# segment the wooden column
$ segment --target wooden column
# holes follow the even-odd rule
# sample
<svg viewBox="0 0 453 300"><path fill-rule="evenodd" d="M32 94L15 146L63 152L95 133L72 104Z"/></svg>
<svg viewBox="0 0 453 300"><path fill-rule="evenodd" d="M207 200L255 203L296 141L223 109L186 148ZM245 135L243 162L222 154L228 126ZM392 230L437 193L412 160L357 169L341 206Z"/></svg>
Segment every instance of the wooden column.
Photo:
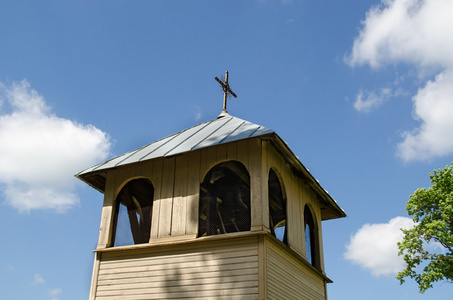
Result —
<svg viewBox="0 0 453 300"><path fill-rule="evenodd" d="M114 170L107 173L106 183L104 195L104 199L101 217L98 244L97 248L105 248L110 246L110 240L112 232L112 220L114 212L115 204L115 195L116 175L116 171Z"/></svg>
<svg viewBox="0 0 453 300"><path fill-rule="evenodd" d="M265 219L264 216L266 209L268 212L268 195L267 184L264 184L267 178L264 168L263 169L262 143L260 139L252 139L248 141L249 147L248 151L249 155L249 168L251 183L250 189L251 193L251 231L260 231L264 230Z"/></svg>

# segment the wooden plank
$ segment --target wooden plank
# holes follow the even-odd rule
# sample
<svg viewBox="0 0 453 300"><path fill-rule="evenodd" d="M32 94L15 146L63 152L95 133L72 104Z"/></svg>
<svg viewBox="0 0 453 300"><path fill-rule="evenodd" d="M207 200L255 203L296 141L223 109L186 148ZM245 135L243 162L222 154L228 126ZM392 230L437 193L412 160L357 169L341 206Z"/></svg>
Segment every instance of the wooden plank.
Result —
<svg viewBox="0 0 453 300"><path fill-rule="evenodd" d="M268 257L267 262L268 288L270 297L273 295L278 295L283 298L302 299L325 299L325 287L323 278L304 266L294 258L285 253L273 244L268 242Z"/></svg>
<svg viewBox="0 0 453 300"><path fill-rule="evenodd" d="M284 271L291 272L288 270L283 270L277 266L275 266L275 269L271 269L268 275L272 279L268 284L269 289L269 293L273 293L277 295L282 298L289 299L324 299L324 289L322 285L315 284L310 282L305 278L299 274L293 274L293 276L289 276Z"/></svg>
<svg viewBox="0 0 453 300"><path fill-rule="evenodd" d="M237 256L225 257L218 255L194 256L196 257L184 256L176 258L166 258L164 255L152 260L141 259L134 262L120 262L108 265L101 263L100 270L99 269L100 274L112 274L129 272L130 270L134 271L145 270L145 271L158 270L163 267L167 266L168 269L177 268L182 265L186 266L188 268L192 267L196 268L202 266L219 266L223 264L238 264L243 263L256 262L258 255L253 252ZM159 260L160 257L163 260Z"/></svg>
<svg viewBox="0 0 453 300"><path fill-rule="evenodd" d="M95 253L95 255L93 267L92 276L90 289L89 300L93 300L95 299L96 291L98 283L98 279L100 262L101 253Z"/></svg>
<svg viewBox="0 0 453 300"><path fill-rule="evenodd" d="M178 155L175 159L175 176L173 194L173 207L172 212L171 235L176 236L184 235L186 231L186 218L187 208L186 204L187 198L187 194L188 186L187 188L188 178L188 155Z"/></svg>
<svg viewBox="0 0 453 300"><path fill-rule="evenodd" d="M217 154L216 147L208 147L210 148L206 148L206 160L207 168L208 168L207 172L213 167L217 164Z"/></svg>
<svg viewBox="0 0 453 300"><path fill-rule="evenodd" d="M161 201L162 182L163 168L163 158L153 160L154 164L153 163L152 178L152 182L154 186L154 190L153 211L151 229L151 239L155 239L158 237L159 221Z"/></svg>
<svg viewBox="0 0 453 300"><path fill-rule="evenodd" d="M262 157L261 152L261 139L250 139L249 142L249 170L250 176L251 210L251 231L256 230L261 231L263 228L263 207L264 203L267 203L267 188L263 188L264 181L263 178Z"/></svg>
<svg viewBox="0 0 453 300"><path fill-rule="evenodd" d="M290 170L286 170L283 174L285 181L287 185L287 210L288 246L298 252L302 254L303 239L304 241L303 232L303 224L300 223L301 219L303 219L303 213L301 209L301 202L300 189L298 185L298 180L290 172Z"/></svg>
<svg viewBox="0 0 453 300"><path fill-rule="evenodd" d="M258 242L258 235L247 232L241 232L239 233L234 233L201 238L191 242L173 243L168 243L153 245L144 244L138 245L128 246L121 248L105 248L98 251L104 252L103 261L109 260L122 259L126 257L148 257L154 255L161 255L162 253L171 254L184 253L200 251L220 251L229 247L244 247L244 245L252 245ZM161 240L168 240L172 238L165 238Z"/></svg>
<svg viewBox="0 0 453 300"><path fill-rule="evenodd" d="M283 194L286 199L287 236L288 244L290 248L300 253L303 241L303 226L300 226L300 221L302 217L300 210L300 193L298 185L298 178L296 178L291 170L285 162L280 153L277 152L274 147L270 146L268 148L270 165L269 168L274 168L276 172L281 176L281 185Z"/></svg>
<svg viewBox="0 0 453 300"><path fill-rule="evenodd" d="M276 266L283 269L292 269L295 273L299 273L304 274L305 279L310 281L314 284L319 284L323 282L323 278L321 273L312 268L309 264L305 265L300 261L296 259L292 256L278 248L275 245L271 244L268 247L270 255L274 258L272 259Z"/></svg>
<svg viewBox="0 0 453 300"><path fill-rule="evenodd" d="M182 245L175 245L173 251L170 247L159 247L160 252L152 248L128 252L123 251L105 252L100 267L98 285L97 299L170 299L174 298L197 299L210 298L221 299L225 297L233 300L235 295L242 299L256 299L258 295L258 283L259 279L258 266L258 251L257 236L244 238L221 240L215 242L190 244L186 246Z"/></svg>
<svg viewBox="0 0 453 300"><path fill-rule="evenodd" d="M211 274L215 275L217 271L221 273L230 271L237 272L248 272L248 270L254 270L255 274L259 264L256 262L251 262L249 263L234 264L220 265L215 265L195 267L193 266L189 269L185 269L181 267L175 269L183 276L186 275L195 277L200 277L199 273ZM107 285L110 280L120 279L137 278L139 277L144 278L151 278L155 277L157 278L166 275L170 270L161 267L160 269L153 270L149 271L147 270L139 273L133 272L117 273L109 272L113 274L100 274L99 277L98 284L103 284L100 282L106 282Z"/></svg>
<svg viewBox="0 0 453 300"><path fill-rule="evenodd" d="M202 149L197 151L200 151L200 165L199 174L199 178L200 184L204 179L204 178L209 170L208 168L209 168L207 160L207 149L205 148Z"/></svg>
<svg viewBox="0 0 453 300"><path fill-rule="evenodd" d="M150 240L149 243L149 244L156 245L164 245L173 244L185 241L192 240L196 239L196 234L184 234L186 235L171 236L155 238Z"/></svg>
<svg viewBox="0 0 453 300"><path fill-rule="evenodd" d="M317 219L318 224L317 225L318 231L317 229L318 239L318 250L320 269L323 272L325 272L324 261L323 241L322 236L323 236L322 232L321 215L320 209L319 208L319 213Z"/></svg>
<svg viewBox="0 0 453 300"><path fill-rule="evenodd" d="M111 248L100 250L105 251L105 255L103 257L103 261L109 260L122 259L126 257L132 257L136 258L143 257L148 257L165 253L166 255L196 253L200 252L201 253L226 252L237 249L254 249L258 240L258 235L251 235L254 233L245 232L241 233L233 233L226 235L220 235L209 237L205 237L191 242L179 243L175 245L171 243L153 246L141 245L143 248L137 248L125 249ZM166 238L167 241L172 239L170 238Z"/></svg>
<svg viewBox="0 0 453 300"><path fill-rule="evenodd" d="M171 232L172 215L173 201L173 192L175 180L175 157L168 158L164 158L163 165L162 173L161 194L160 201L159 220L158 237L163 237L170 236Z"/></svg>
<svg viewBox="0 0 453 300"><path fill-rule="evenodd" d="M262 176L261 184L262 182L261 191L261 208L262 222L263 230L271 232L270 228L269 219L269 186L268 188L269 171L271 167L270 160L272 157L269 152L269 149L273 149L270 146L268 141L262 140L261 145L262 149L261 150L262 155L261 162L261 178Z"/></svg>
<svg viewBox="0 0 453 300"><path fill-rule="evenodd" d="M306 189L307 185L305 184L300 184L299 187L299 194L300 210L301 218L300 222L301 226L301 233L302 239L300 247L300 249L295 249L298 250L306 259L306 252L305 237L305 233L304 222L305 224L304 216L304 212L305 206L309 201L308 194L307 196Z"/></svg>
<svg viewBox="0 0 453 300"><path fill-rule="evenodd" d="M226 144L221 144L217 146L216 145L217 155L217 160L218 162L222 162L226 160L227 158L227 148Z"/></svg>
<svg viewBox="0 0 453 300"><path fill-rule="evenodd" d="M155 188L155 184L153 176L153 170L154 162L153 160L150 160L146 161L140 162L140 175L150 180L153 185L154 189ZM156 199L155 195L153 199Z"/></svg>
<svg viewBox="0 0 453 300"><path fill-rule="evenodd" d="M316 277L323 278L323 275L310 264L303 258L294 254L294 253L289 252L288 249L279 243L277 243L273 240L268 239L270 240L267 240L268 246L269 251L274 251L270 253L278 253L279 258L281 256L286 261L291 261L291 265L294 265L301 270L307 271L311 274Z"/></svg>
<svg viewBox="0 0 453 300"><path fill-rule="evenodd" d="M272 168L279 178L283 198L286 200L286 204L287 236L290 245L290 240L297 241L291 237L291 234L297 234L298 230L297 226L292 232L289 225L292 221L291 216L290 202L296 200L296 202L298 197L294 196L293 186L293 182L294 176L291 170L287 165L282 157L269 142L266 142L267 163L266 174L267 189L268 187L269 173ZM265 220L269 220L269 211L266 211L268 216L264 215ZM267 209L269 210L269 202L266 205ZM265 197L268 199L269 196Z"/></svg>
<svg viewBox="0 0 453 300"><path fill-rule="evenodd" d="M130 260L125 259L108 263L109 262L102 262L100 268L101 273L109 274L126 272L130 269L136 268L140 268L144 266L148 266L147 270L153 270L166 265L171 268L175 265L185 264L189 267L192 266L196 267L204 265L209 265L232 264L239 263L256 262L258 255L254 249L249 251L241 251L241 253L236 255L220 254L199 254L183 255L167 257L164 255L158 256L151 258L145 258ZM214 259L218 262L213 263Z"/></svg>
<svg viewBox="0 0 453 300"><path fill-rule="evenodd" d="M195 290L208 288L210 287L214 289L219 288L224 288L253 287L257 286L258 277L257 275L237 276L230 278L209 278L189 280L180 280L178 272L173 274L169 274L161 279L159 282L140 282L121 284L99 286L97 290L98 294L103 292L113 294L130 290L134 293L138 290L143 289L152 290L158 289L163 286L163 281L164 281L166 289L176 292L186 289L188 287Z"/></svg>
<svg viewBox="0 0 453 300"><path fill-rule="evenodd" d="M141 164L137 163L135 164L123 166L117 169L116 181L115 192L115 198L126 184L133 179L139 178L143 176L141 176L141 171L142 169Z"/></svg>
<svg viewBox="0 0 453 300"><path fill-rule="evenodd" d="M268 274L274 277L273 281L280 279L282 279L289 284L296 287L298 286L301 287L305 285L308 285L319 292L319 294L323 294L323 281L319 278L317 278L321 280L314 280L314 279L309 272L301 272L285 261L278 260L274 258L268 262Z"/></svg>
<svg viewBox="0 0 453 300"><path fill-rule="evenodd" d="M198 282L203 279L212 280L222 277L221 281L222 280L235 280L241 276L249 276L258 278L259 276L256 268L251 268L247 269L225 270L206 271L202 270L200 272L192 273L182 273L178 272L179 276L179 280L183 281L188 280L195 280ZM99 285L110 286L120 284L133 284L137 283L162 282L162 276L168 275L169 271L162 269L158 272L149 272L141 273L139 277L137 274L127 274L136 276L131 276L125 277L125 274L121 274L124 275L120 277L116 277L108 278L107 276L103 277L99 284Z"/></svg>
<svg viewBox="0 0 453 300"><path fill-rule="evenodd" d="M266 299L268 298L267 291L267 265L266 261L267 257L267 249L264 236L260 236L258 244L258 272L259 276L258 287L258 293L259 299Z"/></svg>
<svg viewBox="0 0 453 300"><path fill-rule="evenodd" d="M154 211L155 207L154 206L156 198L156 182L154 178L154 172L153 174L155 161L151 160L147 160L139 163L140 168L137 175L140 175L140 177L144 177L150 181L152 185L154 190L153 197L153 207L151 213L151 228L152 228L154 219ZM151 239L151 233L152 229L151 229L150 230L149 242Z"/></svg>
<svg viewBox="0 0 453 300"><path fill-rule="evenodd" d="M250 140L242 140L237 142L237 160L243 164L247 169L250 173L249 164L249 146L248 141Z"/></svg>
<svg viewBox="0 0 453 300"><path fill-rule="evenodd" d="M116 170L107 172L106 185L104 196L104 201L102 210L100 226L98 242L97 249L104 248L110 246L110 242L112 231L112 223L115 205L115 194L116 174L117 174Z"/></svg>
<svg viewBox="0 0 453 300"><path fill-rule="evenodd" d="M189 157L187 188L186 211L186 220L185 218L186 226L186 234L197 234L198 230L199 201L200 183L201 185L200 174L200 151L193 151L188 153Z"/></svg>
<svg viewBox="0 0 453 300"><path fill-rule="evenodd" d="M237 160L237 142L231 142L226 144L227 148L227 153L226 153L228 161L229 160Z"/></svg>
<svg viewBox="0 0 453 300"><path fill-rule="evenodd" d="M98 286L98 291L110 291L131 289L150 288L157 288L162 286L162 279L165 278L165 286L175 288L189 286L193 287L197 285L208 285L233 284L249 282L249 285L256 286L256 282L258 281L258 274L250 274L244 275L240 273L233 274L230 276L225 276L222 274L216 274L217 276L206 277L202 278L181 278L179 272L175 272L173 273L167 273L165 277L155 278L157 281L147 280L145 278L139 277L136 279L109 281L109 285L102 285Z"/></svg>
<svg viewBox="0 0 453 300"><path fill-rule="evenodd" d="M164 295L160 295L154 296L156 298L151 298L150 299L148 295L134 295L130 296L127 296L115 297L116 300L141 300L160 299L158 300L165 299L181 299L181 297L174 298L171 296ZM245 300L243 299L251 300L258 299L258 296L255 294L248 294L246 295L232 295L216 296L215 299L218 300ZM185 294L184 299L213 299L213 297L208 295L209 296L206 296L202 294L197 294L199 295L190 296L186 295ZM96 298L101 300L106 299L110 300L112 299L109 296L105 297L100 297Z"/></svg>
<svg viewBox="0 0 453 300"><path fill-rule="evenodd" d="M187 268L195 268L211 266L213 265L218 267L220 265L219 260L210 260L206 261L202 261L171 263L172 265L158 264L147 265L137 266L127 266L120 268L104 269L102 263L101 264L99 272L100 275L108 274L131 273L136 273L143 272L151 270L157 270L160 268L166 268L170 269L173 264L178 264L173 267L178 269ZM249 257L240 257L236 258L226 258L220 260L222 264L238 264L255 263L257 262L257 258L254 259Z"/></svg>
<svg viewBox="0 0 453 300"><path fill-rule="evenodd" d="M140 289L116 291L98 291L96 296L107 296L111 297L127 295L146 295L150 297L150 299L164 299L163 297L181 298L194 297L201 294L203 295L212 297L230 295L244 295L257 293L258 287L257 289L256 283L244 282L239 282L234 284L230 284L206 286L202 285L197 287L197 286L185 289L183 287L177 288L167 287L162 283L160 287Z"/></svg>
<svg viewBox="0 0 453 300"><path fill-rule="evenodd" d="M106 260L103 260L102 265L102 269L106 269L110 268L114 269L118 269L122 267L141 266L146 264L163 265L173 263L182 263L199 261L203 262L207 259L215 258L216 259L221 260L233 258L239 258L248 257L252 260L255 261L258 254L256 247L254 248L249 247L247 248L239 249L229 248L228 251L222 252L206 252L204 253L200 251L183 254L163 254L149 257L131 258L126 257L110 261Z"/></svg>

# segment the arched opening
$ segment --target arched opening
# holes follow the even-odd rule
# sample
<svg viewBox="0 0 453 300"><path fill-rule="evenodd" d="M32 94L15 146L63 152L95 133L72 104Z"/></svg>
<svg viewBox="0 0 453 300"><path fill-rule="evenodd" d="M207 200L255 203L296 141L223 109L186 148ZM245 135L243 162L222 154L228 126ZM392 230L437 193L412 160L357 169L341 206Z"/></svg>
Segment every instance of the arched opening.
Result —
<svg viewBox="0 0 453 300"><path fill-rule="evenodd" d="M276 173L272 169L269 171L268 186L269 208L269 218L271 233L284 243L287 244L287 221L286 204L286 200L283 195L282 185L281 187L280 181Z"/></svg>
<svg viewBox="0 0 453 300"><path fill-rule="evenodd" d="M305 205L304 212L304 226L305 238L306 258L309 263L318 268L318 252L317 254L318 249L316 231L314 219L311 211L307 204Z"/></svg>
<svg viewBox="0 0 453 300"><path fill-rule="evenodd" d="M112 242L113 246L121 246L146 243L149 242L152 217L152 213L154 189L153 184L147 179L141 178L132 180L123 187L116 198L116 202L115 213L113 221L113 227Z"/></svg>
<svg viewBox="0 0 453 300"><path fill-rule="evenodd" d="M250 230L251 222L250 199L250 176L244 165L236 161L229 161L218 164L209 170L202 182L200 188L199 215L199 220L198 237L207 236L226 233L248 231Z"/></svg>

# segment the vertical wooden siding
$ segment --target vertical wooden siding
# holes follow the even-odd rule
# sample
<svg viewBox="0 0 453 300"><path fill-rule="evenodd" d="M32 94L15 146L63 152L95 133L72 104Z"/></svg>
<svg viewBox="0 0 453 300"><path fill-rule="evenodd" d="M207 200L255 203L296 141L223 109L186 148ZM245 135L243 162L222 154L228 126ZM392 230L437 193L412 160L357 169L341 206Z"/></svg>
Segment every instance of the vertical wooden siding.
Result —
<svg viewBox="0 0 453 300"><path fill-rule="evenodd" d="M258 248L257 237L237 240L230 240L207 244L203 243L183 246L161 247L156 250L152 248L145 250L136 251L106 252L102 253L96 291L96 299L228 299L258 299Z"/></svg>
<svg viewBox="0 0 453 300"><path fill-rule="evenodd" d="M260 158L261 152L259 139L250 139L189 152L176 156L161 158L123 166L117 169L108 172L107 185L104 200L104 207L101 224L102 230L98 248L104 248L109 246L109 240L111 236L111 228L114 206L114 199L124 185L132 179L143 177L148 178L154 186L154 194L153 211L150 242L158 238L165 238L177 236L190 235L194 239L198 229L198 201L200 184L207 172L217 164L229 160L235 160L241 162L248 170L251 178L252 214L252 225L258 225L260 229L262 224L261 199L261 190L262 186Z"/></svg>
<svg viewBox="0 0 453 300"><path fill-rule="evenodd" d="M324 280L320 276L272 242L267 241L266 246L266 251L267 255L266 266L267 293L269 300L291 299L300 300L326 300Z"/></svg>

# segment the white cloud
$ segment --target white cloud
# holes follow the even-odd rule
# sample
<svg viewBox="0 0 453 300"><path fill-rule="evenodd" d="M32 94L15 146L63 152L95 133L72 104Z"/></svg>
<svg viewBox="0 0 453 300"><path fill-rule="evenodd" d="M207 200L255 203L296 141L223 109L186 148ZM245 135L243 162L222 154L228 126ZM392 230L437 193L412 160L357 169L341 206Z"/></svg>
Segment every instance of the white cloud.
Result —
<svg viewBox="0 0 453 300"><path fill-rule="evenodd" d="M411 132L407 132L403 133L404 141L398 145L398 153L401 158L406 161L413 160L426 160L435 157L444 156L453 153L453 70L440 73L433 81L428 81L425 87L420 89L413 99L414 105L414 117L422 121L421 126Z"/></svg>
<svg viewBox="0 0 453 300"><path fill-rule="evenodd" d="M346 251L343 256L354 263L359 265L368 270L375 276L386 275L391 275L396 273L404 268L404 261L402 257L398 256L398 250L397 243L402 241L403 235L400 229L408 229L413 226L413 222L410 218L404 217L395 217L387 223L381 224L365 224L352 236L349 242L346 246Z"/></svg>
<svg viewBox="0 0 453 300"><path fill-rule="evenodd" d="M388 63L395 63L406 62L422 67L444 67L453 63L451 52L453 48L453 37L451 37L451 31L453 27L453 19L450 14L453 9L453 2L449 0L382 0L381 5L373 7L369 10L363 23L363 28L354 42L352 53L346 59L350 65L359 65L368 64L376 68Z"/></svg>
<svg viewBox="0 0 453 300"><path fill-rule="evenodd" d="M202 115L202 111L200 106L199 105L195 105L194 107L193 105L194 114L195 112L195 118L194 116L195 121L199 121L201 119Z"/></svg>
<svg viewBox="0 0 453 300"><path fill-rule="evenodd" d="M34 275L34 279L33 284L44 284L45 282L45 281L41 274L38 273Z"/></svg>
<svg viewBox="0 0 453 300"><path fill-rule="evenodd" d="M373 91L372 92L368 91L364 91L360 90L358 94L354 103L354 107L357 111L367 113L374 109L378 107L384 102L388 100L392 95L391 89L387 88L383 88L377 93Z"/></svg>
<svg viewBox="0 0 453 300"><path fill-rule="evenodd" d="M75 192L75 180L73 175L82 169L106 158L109 153L110 141L108 135L92 125L85 125L69 120L60 118L53 114L43 98L34 90L30 88L30 84L25 80L19 83L13 83L9 86L0 84L1 93L10 107L10 112L1 112L0 117L0 185L6 198L7 203L22 212L38 209L47 209L62 212L77 204L79 200Z"/></svg>
<svg viewBox="0 0 453 300"><path fill-rule="evenodd" d="M60 288L56 288L54 289L53 289L49 291L49 295L53 298L50 299L54 300L58 300L57 296L58 297L62 292L62 289Z"/></svg>
<svg viewBox="0 0 453 300"><path fill-rule="evenodd" d="M453 123L445 115L453 111L453 54L453 19L451 15L453 8L453 0L382 0L381 4L373 7L368 11L361 30L353 45L351 53L344 60L351 66L369 65L373 68L377 69L385 65L403 63L416 68L422 83L417 94L413 97L414 109L414 118L420 121L420 127L402 134L404 139L398 146L398 155L405 160L426 159L453 153L453 135L448 135L444 132L453 132ZM366 107L379 105L379 100L371 98L369 101L357 102L359 106ZM423 81L425 77L437 73L433 81Z"/></svg>

